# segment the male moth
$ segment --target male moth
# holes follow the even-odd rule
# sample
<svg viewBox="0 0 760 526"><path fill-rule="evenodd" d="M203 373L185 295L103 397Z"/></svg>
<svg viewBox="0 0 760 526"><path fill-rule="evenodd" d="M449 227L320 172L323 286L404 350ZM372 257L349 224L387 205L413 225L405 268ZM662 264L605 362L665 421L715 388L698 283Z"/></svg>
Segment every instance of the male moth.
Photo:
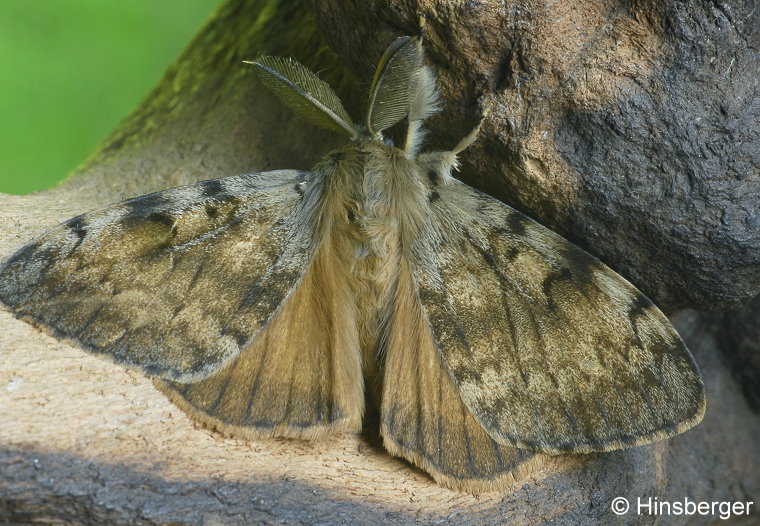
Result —
<svg viewBox="0 0 760 526"><path fill-rule="evenodd" d="M14 254L0 269L0 299L18 316L78 345L155 376L158 388L195 419L231 436L316 438L361 428L366 390L380 411L380 431L387 450L414 463L451 488L474 491L503 488L524 471L536 451L551 454L606 451L649 443L682 432L700 422L705 404L701 376L690 354L664 315L631 284L587 253L513 209L451 177L459 153L475 140L478 127L450 151L421 153L422 121L437 110L437 89L417 38L400 37L385 51L372 81L364 126L354 124L331 87L294 60L264 56L252 62L264 84L309 121L349 136L350 144L330 153L310 171L282 170L209 180L135 198L66 221ZM408 131L402 148L394 147L382 132L406 118Z"/></svg>

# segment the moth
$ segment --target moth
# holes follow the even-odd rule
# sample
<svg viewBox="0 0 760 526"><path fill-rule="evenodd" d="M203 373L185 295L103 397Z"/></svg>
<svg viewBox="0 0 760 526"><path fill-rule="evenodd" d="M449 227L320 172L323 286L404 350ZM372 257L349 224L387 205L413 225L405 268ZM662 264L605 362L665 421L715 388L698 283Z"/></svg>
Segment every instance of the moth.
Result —
<svg viewBox="0 0 760 526"><path fill-rule="evenodd" d="M601 452L645 444L681 433L701 421L705 406L702 379L693 358L665 316L630 283L589 254L514 209L454 179L459 154L476 139L480 125L450 151L422 152L423 120L438 110L438 91L418 38L400 37L384 52L372 81L363 125L355 124L330 86L294 60L263 55L252 63L264 84L308 121L347 136L347 145L326 155L311 171L281 170L208 180L135 198L66 221L11 256L0 269L0 300L20 317L61 338L153 376L159 389L193 418L231 436L315 439L361 428L366 399L377 405L383 442L388 451L422 468L440 483L458 490L479 491L502 489L528 470L536 453L552 454ZM397 124L407 132L400 148L385 136Z"/></svg>

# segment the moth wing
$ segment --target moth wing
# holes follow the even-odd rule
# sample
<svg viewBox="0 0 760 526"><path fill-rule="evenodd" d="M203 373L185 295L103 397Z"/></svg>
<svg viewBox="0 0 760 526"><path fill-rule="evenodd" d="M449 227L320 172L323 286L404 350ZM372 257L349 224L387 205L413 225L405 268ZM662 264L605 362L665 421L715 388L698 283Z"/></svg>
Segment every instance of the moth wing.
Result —
<svg viewBox="0 0 760 526"><path fill-rule="evenodd" d="M205 378L235 357L267 323L306 272L313 250L309 206L302 187L308 185L307 172L276 171L206 181L135 198L68 220L14 254L0 268L0 299L21 317L46 329L57 337L70 340L92 352L108 355L118 362L142 368L149 374L184 382Z"/></svg>
<svg viewBox="0 0 760 526"><path fill-rule="evenodd" d="M430 200L435 224L413 249L410 262L424 314L432 329L436 347L462 400L482 426L499 443L550 453L605 451L652 442L681 432L701 421L705 406L702 378L692 357L665 316L634 286L593 257L556 234L509 207L455 180L435 188L438 198Z"/></svg>
<svg viewBox="0 0 760 526"><path fill-rule="evenodd" d="M438 482L455 489L478 492L501 489L527 475L539 461L537 455L530 451L512 448L496 442L486 431L461 400L456 386L446 369L441 355L436 349L430 327L423 313L419 299L415 293L409 268L403 262L396 287L394 308L384 346L385 357L381 415L381 431L386 449L391 453L406 459L430 473Z"/></svg>
<svg viewBox="0 0 760 526"><path fill-rule="evenodd" d="M354 301L343 260L334 253L334 245L322 242L318 247L308 271L294 291L259 336L245 347L239 356L213 375L196 383L186 384L156 379L156 384L171 400L195 419L228 435L245 438L268 436L314 439L331 432L360 430L364 405L364 391Z"/></svg>

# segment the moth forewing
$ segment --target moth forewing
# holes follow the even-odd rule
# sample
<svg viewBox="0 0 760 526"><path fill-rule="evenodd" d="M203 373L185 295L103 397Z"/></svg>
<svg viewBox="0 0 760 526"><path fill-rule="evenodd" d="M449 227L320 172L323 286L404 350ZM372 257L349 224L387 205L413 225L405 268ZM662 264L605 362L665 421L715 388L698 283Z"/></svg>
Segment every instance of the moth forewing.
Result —
<svg viewBox="0 0 760 526"><path fill-rule="evenodd" d="M205 181L132 199L65 222L20 250L0 267L0 299L21 317L92 352L106 355L118 362L141 368L149 374L184 382L201 380L227 364L262 328L299 281L312 255L308 211L310 207L296 190L308 176L303 172L285 170Z"/></svg>
<svg viewBox="0 0 760 526"><path fill-rule="evenodd" d="M422 307L444 363L467 408L498 443L554 454L613 450L653 442L687 430L701 420L706 404L701 376L693 358L665 316L630 283L584 251L511 208L454 180L437 188L438 197L431 205L436 232L422 236L410 254L411 268L417 284Z"/></svg>
<svg viewBox="0 0 760 526"><path fill-rule="evenodd" d="M360 430L364 408L364 386L356 320L356 306L350 276L349 262L345 256L345 240L335 235L335 223L326 235L317 239L314 255L303 278L291 296L284 301L278 313L257 338L251 342L233 362L212 376L198 383L185 385L160 380L157 385L173 401L196 419L228 435L248 438L272 436L306 439L316 439L335 432ZM341 185L341 169L326 174L325 185ZM328 197L322 201L323 215L339 210L337 205ZM340 218L324 218L328 222ZM335 193L326 189L328 196Z"/></svg>
<svg viewBox="0 0 760 526"><path fill-rule="evenodd" d="M394 296L394 306L385 342L384 380L381 417L381 432L386 449L409 460L430 473L438 481L450 487L471 491L487 491L504 487L528 473L540 460L534 452L508 447L494 440L463 403L434 343L431 332L414 289L414 283L407 262L402 260Z"/></svg>

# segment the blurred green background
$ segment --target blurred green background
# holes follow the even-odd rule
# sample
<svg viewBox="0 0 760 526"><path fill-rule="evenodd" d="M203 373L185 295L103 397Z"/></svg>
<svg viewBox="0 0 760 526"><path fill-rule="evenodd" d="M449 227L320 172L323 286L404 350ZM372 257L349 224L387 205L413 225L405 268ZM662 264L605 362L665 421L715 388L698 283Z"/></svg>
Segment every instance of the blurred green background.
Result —
<svg viewBox="0 0 760 526"><path fill-rule="evenodd" d="M47 188L62 180L82 162L151 89L212 12L220 0L0 0L0 192L21 194Z"/></svg>

